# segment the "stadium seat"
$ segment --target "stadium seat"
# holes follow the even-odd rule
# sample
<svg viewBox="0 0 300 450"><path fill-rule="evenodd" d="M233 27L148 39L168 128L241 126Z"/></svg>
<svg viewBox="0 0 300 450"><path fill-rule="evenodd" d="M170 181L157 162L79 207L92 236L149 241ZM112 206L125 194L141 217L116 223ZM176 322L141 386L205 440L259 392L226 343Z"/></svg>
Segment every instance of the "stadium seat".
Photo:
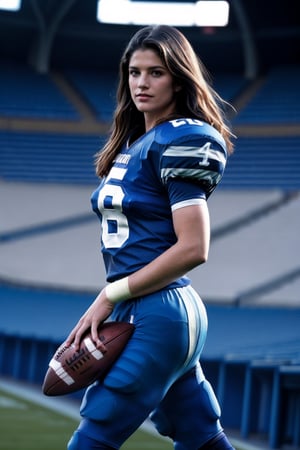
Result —
<svg viewBox="0 0 300 450"><path fill-rule="evenodd" d="M19 118L67 120L79 120L79 115L73 106L54 83L49 74L39 74L29 67L23 64L13 63L6 63L2 61L0 64L0 85L6 88L0 90L0 116L14 118Z"/></svg>
<svg viewBox="0 0 300 450"><path fill-rule="evenodd" d="M299 426L300 420L300 364L280 365L275 372L273 392L272 395L270 432L269 437L269 447L275 449L285 444L289 444L298 449L300 445L300 430Z"/></svg>
<svg viewBox="0 0 300 450"><path fill-rule="evenodd" d="M233 121L234 125L249 124L254 124L258 125L267 124L300 124L300 93L299 88L300 66L288 66L276 67L272 69L266 74L264 83L251 100L246 104Z"/></svg>

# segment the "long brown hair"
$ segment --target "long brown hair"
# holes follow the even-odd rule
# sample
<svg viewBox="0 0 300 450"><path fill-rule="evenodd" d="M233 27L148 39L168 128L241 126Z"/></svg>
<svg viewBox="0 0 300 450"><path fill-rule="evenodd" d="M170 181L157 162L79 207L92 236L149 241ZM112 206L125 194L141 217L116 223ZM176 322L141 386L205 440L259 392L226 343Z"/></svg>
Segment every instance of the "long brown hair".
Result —
<svg viewBox="0 0 300 450"><path fill-rule="evenodd" d="M117 106L114 114L111 134L102 151L96 153L96 172L99 177L107 175L115 158L125 141L132 132L138 130L141 135L145 131L144 117L143 113L139 112L131 98L128 81L129 77L129 64L133 53L139 49L150 49L156 52L172 76L175 84L182 87L177 94L176 105L176 114L162 120L169 120L175 117L182 117L197 118L214 126L222 135L226 143L228 154L233 151L232 134L225 120L222 105L226 103L214 90L208 82L208 74L202 62L197 56L188 40L177 28L163 25L160 26L150 26L142 28L133 36L124 52L120 62L119 75L119 83L117 91Z"/></svg>

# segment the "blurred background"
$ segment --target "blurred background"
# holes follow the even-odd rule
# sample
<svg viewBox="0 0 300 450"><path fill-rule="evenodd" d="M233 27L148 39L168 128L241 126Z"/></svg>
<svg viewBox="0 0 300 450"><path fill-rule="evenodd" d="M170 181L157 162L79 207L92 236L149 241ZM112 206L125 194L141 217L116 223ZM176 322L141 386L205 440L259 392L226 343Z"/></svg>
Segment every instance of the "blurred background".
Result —
<svg viewBox="0 0 300 450"><path fill-rule="evenodd" d="M224 178L209 202L212 227L211 249L208 263L189 274L207 307L209 322L208 340L203 355L203 368L215 389L223 411L223 424L235 435L248 442L255 442L266 448L300 448L300 239L300 19L296 1L264 0L231 0L228 25L178 26L190 41L209 71L212 86L236 109L228 108L227 114L237 138L235 152L230 158ZM140 26L131 24L110 24L97 21L97 8L100 3L95 0L23 0L16 11L0 10L0 378L40 386L52 354L82 313L106 282L100 252L99 222L90 208L90 196L98 184L93 165L94 155L101 147L108 133L114 108L119 59L128 41Z"/></svg>

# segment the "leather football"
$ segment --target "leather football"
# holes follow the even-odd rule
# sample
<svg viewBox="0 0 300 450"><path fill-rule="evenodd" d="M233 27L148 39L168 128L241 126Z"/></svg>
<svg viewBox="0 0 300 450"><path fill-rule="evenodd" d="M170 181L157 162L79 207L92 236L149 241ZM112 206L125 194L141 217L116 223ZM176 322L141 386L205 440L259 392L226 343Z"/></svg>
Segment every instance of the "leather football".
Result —
<svg viewBox="0 0 300 450"><path fill-rule="evenodd" d="M49 367L45 376L42 388L43 393L48 396L58 396L72 393L86 387L95 381L103 379L114 363L119 357L132 335L135 328L133 324L125 322L106 322L100 326L98 330L100 339L106 349L101 351L97 348L91 338L91 332L87 333L81 340L79 351L74 351L74 346L67 347L63 344L58 348L49 363Z"/></svg>

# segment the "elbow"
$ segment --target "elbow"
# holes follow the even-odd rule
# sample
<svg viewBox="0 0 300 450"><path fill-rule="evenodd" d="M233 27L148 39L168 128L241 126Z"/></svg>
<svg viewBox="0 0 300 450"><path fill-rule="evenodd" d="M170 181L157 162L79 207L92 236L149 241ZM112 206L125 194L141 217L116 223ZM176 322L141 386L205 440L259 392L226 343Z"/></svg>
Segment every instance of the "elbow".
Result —
<svg viewBox="0 0 300 450"><path fill-rule="evenodd" d="M209 242L206 241L202 242L202 241L195 245L195 257L198 265L206 263L208 259L209 247Z"/></svg>
<svg viewBox="0 0 300 450"><path fill-rule="evenodd" d="M201 265L207 262L208 258L208 249L194 247L190 249L189 256L191 268Z"/></svg>
<svg viewBox="0 0 300 450"><path fill-rule="evenodd" d="M200 265L206 263L208 259L208 253L202 253L198 255L198 257L196 265Z"/></svg>
<svg viewBox="0 0 300 450"><path fill-rule="evenodd" d="M208 259L208 254L204 254L206 255L201 255L203 256L199 258L199 262L198 265L206 263Z"/></svg>

